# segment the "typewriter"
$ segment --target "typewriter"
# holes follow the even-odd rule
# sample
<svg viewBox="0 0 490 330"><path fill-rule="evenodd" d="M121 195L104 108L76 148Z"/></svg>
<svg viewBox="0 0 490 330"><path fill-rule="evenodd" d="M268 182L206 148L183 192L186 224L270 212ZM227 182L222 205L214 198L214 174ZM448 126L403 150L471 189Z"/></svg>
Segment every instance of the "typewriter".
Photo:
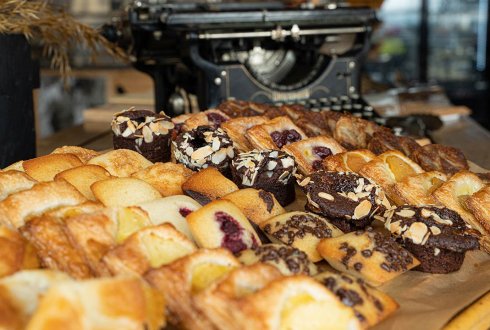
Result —
<svg viewBox="0 0 490 330"><path fill-rule="evenodd" d="M134 67L150 75L154 80L156 109L163 109L172 116L190 111L192 95L201 109L213 108L226 99L248 100L261 103L280 104L298 103L314 110L351 111L357 115L370 118L375 116L372 108L363 101L360 95L360 67L369 47L371 28L377 17L372 9L340 7L334 4L318 8L290 8L279 2L231 3L190 2L149 0L133 2L127 9L125 17L116 24L105 28L105 35L111 40L126 48L130 54Z"/></svg>

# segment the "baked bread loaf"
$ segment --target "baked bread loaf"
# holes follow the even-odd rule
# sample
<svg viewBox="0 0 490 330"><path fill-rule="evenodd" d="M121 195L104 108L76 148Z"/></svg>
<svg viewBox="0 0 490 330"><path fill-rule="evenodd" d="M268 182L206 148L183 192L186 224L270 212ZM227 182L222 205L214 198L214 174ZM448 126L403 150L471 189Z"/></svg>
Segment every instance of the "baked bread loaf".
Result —
<svg viewBox="0 0 490 330"><path fill-rule="evenodd" d="M56 174L68 169L83 165L83 164L78 157L72 154L51 154L28 160L24 161L22 165L24 167L25 173L37 181L44 182L53 181Z"/></svg>
<svg viewBox="0 0 490 330"><path fill-rule="evenodd" d="M240 152L245 152L249 151L253 149L253 147L243 133L253 126L264 124L269 118L262 116L254 116L252 117L244 117L232 119L222 124L221 127L228 135L234 143L236 149Z"/></svg>
<svg viewBox="0 0 490 330"><path fill-rule="evenodd" d="M209 167L193 174L182 184L182 189L185 194L191 197L202 205L204 205L212 201L238 190L237 185L227 178L214 167Z"/></svg>
<svg viewBox="0 0 490 330"><path fill-rule="evenodd" d="M217 109L211 109L193 114L187 119L185 121L183 125L183 131L189 131L195 129L200 126L211 126L215 128L220 127L222 123L226 122L231 118L221 111Z"/></svg>
<svg viewBox="0 0 490 330"><path fill-rule="evenodd" d="M340 271L345 272L361 279L374 286L378 286L390 280L419 265L420 262L390 237L375 231L370 226L365 230L360 230L337 237L323 239L318 245L317 249L320 254L331 266Z"/></svg>
<svg viewBox="0 0 490 330"><path fill-rule="evenodd" d="M343 232L323 218L315 214L306 212L295 211L276 216L262 223L261 227L274 243L280 243L292 246L306 253L309 259L314 262L322 260L316 248L321 239L340 236Z"/></svg>
<svg viewBox="0 0 490 330"><path fill-rule="evenodd" d="M444 173L436 171L431 171L406 177L393 185L392 190L397 197L396 199L400 206L401 205L405 204L418 206L439 204L438 202L432 195L433 192L440 187L443 183L447 181L447 177Z"/></svg>
<svg viewBox="0 0 490 330"><path fill-rule="evenodd" d="M464 221L457 213L446 208L441 208L433 206L413 207L415 206L398 206L397 208L385 212L386 219L385 226L400 243L408 250L420 261L420 266L416 269L426 272L443 274L459 270L464 260L466 250L471 250L478 249L479 245L477 236L468 229Z"/></svg>
<svg viewBox="0 0 490 330"><path fill-rule="evenodd" d="M326 157L323 161L323 168L328 171L345 172L351 172L358 173L361 168L376 157L372 152L366 149L359 149L340 153Z"/></svg>
<svg viewBox="0 0 490 330"><path fill-rule="evenodd" d="M233 253L237 253L248 248L255 248L261 245L260 239L250 223L242 212L232 202L225 200L218 200L210 203L195 211L188 215L186 219L192 234L198 246L205 248L215 248L222 247L228 249Z"/></svg>
<svg viewBox="0 0 490 330"><path fill-rule="evenodd" d="M148 183L158 190L163 197L175 195L182 195L183 193L181 186L193 173L193 172L181 164L176 164L169 162L165 163L158 163L134 173L130 176L144 181Z"/></svg>
<svg viewBox="0 0 490 330"><path fill-rule="evenodd" d="M25 269L34 269L39 268L39 263L36 251L34 247L18 233L3 226L0 226L0 278L13 274L18 271ZM2 314L0 311L0 325L1 323Z"/></svg>
<svg viewBox="0 0 490 330"><path fill-rule="evenodd" d="M283 150L292 155L297 163L300 173L307 175L323 168L322 162L326 157L343 152L345 149L332 138L325 136L314 137L305 139L284 146Z"/></svg>
<svg viewBox="0 0 490 330"><path fill-rule="evenodd" d="M490 189L490 185L487 185L481 189L477 192L467 198L463 202L463 206L472 213L474 217L480 226L473 227L481 232L482 236L480 244L489 254L490 252Z"/></svg>
<svg viewBox="0 0 490 330"><path fill-rule="evenodd" d="M96 182L107 179L111 177L110 173L100 166L96 165L84 165L66 170L57 174L54 178L54 180L65 180L75 187L79 191L84 195L87 199L95 201L96 199L91 189L91 185Z"/></svg>
<svg viewBox="0 0 490 330"><path fill-rule="evenodd" d="M179 259L170 264L148 272L144 277L151 285L159 290L165 297L168 312L169 322L186 329L215 329L214 325L209 321L201 311L193 297L211 286L214 282L219 280L234 269L240 267L239 261L228 251L224 249L217 249L213 250L201 249L194 253Z"/></svg>
<svg viewBox="0 0 490 330"><path fill-rule="evenodd" d="M469 169L469 165L463 153L458 149L453 147L436 144L428 144L417 150L412 154L411 158L417 162L425 171L439 171L448 174L453 174L460 171Z"/></svg>
<svg viewBox="0 0 490 330"><path fill-rule="evenodd" d="M132 174L140 170L148 167L154 164L148 160L144 157L138 153L132 150L124 149L117 149L100 155L91 159L88 164L98 165L106 169L112 176L121 177L128 177Z"/></svg>
<svg viewBox="0 0 490 330"><path fill-rule="evenodd" d="M197 250L193 242L184 235L178 231L169 223L162 223L164 224L146 227L132 234L121 244L111 249L102 259L112 275L142 275L152 268L157 268L163 265L167 265L175 260L192 253Z"/></svg>
<svg viewBox="0 0 490 330"><path fill-rule="evenodd" d="M383 190L369 179L352 172L335 172L318 171L307 177L298 179L298 183L305 193L307 198L306 208L310 211L321 215L325 217L342 231L347 232L366 227L373 221L373 216L390 206L386 199Z"/></svg>
<svg viewBox="0 0 490 330"><path fill-rule="evenodd" d="M32 188L32 187L38 182L23 172L18 171L14 170L9 170L5 171L0 171L0 202L9 196L9 195Z"/></svg>
<svg viewBox="0 0 490 330"><path fill-rule="evenodd" d="M111 178L105 180L97 181L91 185L91 189L95 197L106 206L111 207L120 207L129 206L161 198L161 196L159 192L149 184L142 180L134 178Z"/></svg>
<svg viewBox="0 0 490 330"><path fill-rule="evenodd" d="M303 274L306 275L313 275L317 273L317 268L304 252L294 247L281 244L265 244L254 249L249 249L241 251L238 256L239 260L246 265L251 265L259 263L264 263L273 266L279 270L282 274L286 276Z"/></svg>
<svg viewBox="0 0 490 330"><path fill-rule="evenodd" d="M77 146L63 146L55 149L50 153L53 154L72 154L78 157L82 163L86 163L91 159L99 155L100 155L100 153L96 151Z"/></svg>
<svg viewBox="0 0 490 330"><path fill-rule="evenodd" d="M246 131L246 136L253 147L260 150L271 149L280 149L287 144L307 138L306 134L288 118L290 117L282 116L270 120L262 125L257 125L251 128Z"/></svg>

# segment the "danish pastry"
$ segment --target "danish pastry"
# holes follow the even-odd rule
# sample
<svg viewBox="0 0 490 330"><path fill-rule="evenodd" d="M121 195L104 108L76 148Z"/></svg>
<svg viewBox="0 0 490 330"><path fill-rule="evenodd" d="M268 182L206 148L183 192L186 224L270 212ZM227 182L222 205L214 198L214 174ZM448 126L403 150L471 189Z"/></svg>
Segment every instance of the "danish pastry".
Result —
<svg viewBox="0 0 490 330"><path fill-rule="evenodd" d="M397 150L401 152L408 157L412 158L411 157L415 151L422 148L415 140L409 137L397 136L391 132L382 130L374 133L372 138L369 142L367 148L377 155L379 155L385 152L392 150Z"/></svg>
<svg viewBox="0 0 490 330"><path fill-rule="evenodd" d="M222 124L221 127L228 135L233 141L236 148L239 152L245 152L249 151L253 149L253 147L243 133L253 126L264 124L269 119L262 116L254 116L252 117L245 117L232 119Z"/></svg>
<svg viewBox="0 0 490 330"><path fill-rule="evenodd" d="M346 116L344 115L337 120L335 124L335 128L333 132L333 137L344 147L349 150L358 149L366 149L369 141L374 133L384 129L372 122L352 116Z"/></svg>
<svg viewBox="0 0 490 330"><path fill-rule="evenodd" d="M397 196L396 200L398 201L399 205L406 204L418 206L438 204L437 200L431 194L442 185L447 179L446 175L441 172L435 171L431 171L406 177L393 185L392 190Z"/></svg>
<svg viewBox="0 0 490 330"><path fill-rule="evenodd" d="M302 129L308 137L325 136L331 136L328 125L324 118L323 114L320 112L307 111L295 121L294 121L296 125Z"/></svg>
<svg viewBox="0 0 490 330"><path fill-rule="evenodd" d="M290 117L282 116L270 120L262 125L257 125L251 128L246 131L246 136L253 147L260 150L271 149L280 149L287 144L307 138L306 134L288 118Z"/></svg>
<svg viewBox="0 0 490 330"><path fill-rule="evenodd" d="M163 197L175 195L182 195L183 193L181 186L192 174L193 172L181 164L176 164L169 162L165 163L158 163L134 173L130 176L144 181L148 183L158 190Z"/></svg>
<svg viewBox="0 0 490 330"><path fill-rule="evenodd" d="M18 233L0 225L0 278L14 273L23 269L32 269L39 268L39 262L35 248ZM0 318L0 325L1 323L1 316Z"/></svg>
<svg viewBox="0 0 490 330"><path fill-rule="evenodd" d="M249 117L263 115L267 109L276 107L270 105L251 102L250 101L232 100L226 100L220 104L217 108L232 118L245 117Z"/></svg>
<svg viewBox="0 0 490 330"><path fill-rule="evenodd" d="M136 205L140 203L157 199L162 197L159 192L149 184L142 180L134 178L111 178L105 180L97 181L91 185L91 189L95 197L106 206L117 207Z"/></svg>
<svg viewBox="0 0 490 330"><path fill-rule="evenodd" d="M474 227L482 233L482 239L480 243L485 250L490 254L490 207L489 209L490 201L490 185L487 185L481 189L477 192L465 199L463 202L464 207L471 212L476 220L480 226Z"/></svg>
<svg viewBox="0 0 490 330"><path fill-rule="evenodd" d="M96 199L91 189L91 185L96 182L110 178L112 176L103 167L96 165L84 165L66 170L57 174L54 179L57 180L65 180L71 184L87 198L87 199L95 201Z"/></svg>
<svg viewBox="0 0 490 330"><path fill-rule="evenodd" d="M83 164L78 157L72 154L52 154L43 156L29 160L23 162L23 166L26 174L27 174L34 179L41 182L53 181L56 174L68 169L83 165Z"/></svg>
<svg viewBox="0 0 490 330"><path fill-rule="evenodd" d="M366 231L362 230L349 233L342 236L331 238L325 238L319 243L317 249L320 254L331 266L340 271L346 272L356 277L362 278L368 283L374 286L378 286L390 280L419 265L420 262L391 238L373 230L369 226Z"/></svg>
<svg viewBox="0 0 490 330"><path fill-rule="evenodd" d="M439 171L448 174L453 174L460 171L469 169L469 165L465 156L460 150L453 147L436 144L428 144L417 150L413 153L411 158L415 160L425 171Z"/></svg>
<svg viewBox="0 0 490 330"><path fill-rule="evenodd" d="M272 241L292 246L306 253L309 259L314 262L322 260L316 248L321 239L340 236L343 232L323 218L315 214L306 212L296 211L279 215L272 218L261 224L262 229L270 237Z"/></svg>
<svg viewBox="0 0 490 330"><path fill-rule="evenodd" d="M72 154L78 157L84 164L86 163L91 159L99 155L100 155L100 153L96 151L77 146L64 146L57 148L52 151L51 154Z"/></svg>
<svg viewBox="0 0 490 330"><path fill-rule="evenodd" d="M9 196L9 195L32 188L32 187L38 182L23 172L18 171L14 170L10 170L6 171L0 171L0 202Z"/></svg>
<svg viewBox="0 0 490 330"><path fill-rule="evenodd" d="M318 137L309 138L289 144L289 145L284 146L283 150L290 154L294 157L300 172L305 175L308 175L315 171L319 170L323 168L322 163L323 159L331 155L335 155L346 150L332 138L325 136L316 136Z"/></svg>
<svg viewBox="0 0 490 330"><path fill-rule="evenodd" d="M121 177L128 177L132 174L140 170L148 167L154 164L148 160L144 157L138 153L134 151L126 149L117 149L100 155L89 160L88 164L98 165L106 169L112 176Z"/></svg>
<svg viewBox="0 0 490 330"><path fill-rule="evenodd" d="M237 253L248 248L255 248L259 246L261 242L257 234L250 223L242 212L232 202L225 200L218 200L210 203L195 211L188 215L186 219L193 236L198 246L206 248L215 248L222 247L228 249L234 253Z"/></svg>
<svg viewBox="0 0 490 330"><path fill-rule="evenodd" d="M211 126L215 128L220 127L222 123L227 122L231 118L221 111L217 109L212 109L204 111L193 114L184 122L183 129L185 131L189 131L195 129L200 126Z"/></svg>
<svg viewBox="0 0 490 330"><path fill-rule="evenodd" d="M214 200L222 197L228 194L238 190L237 185L222 174L214 167L209 167L193 174L182 184L182 189L184 193L200 203L200 204L204 205Z"/></svg>
<svg viewBox="0 0 490 330"><path fill-rule="evenodd" d="M350 172L359 173L359 171L364 165L373 160L376 156L370 151L366 149L360 149L358 150L348 151L329 156L324 159L322 164L324 169L328 171L345 172Z"/></svg>

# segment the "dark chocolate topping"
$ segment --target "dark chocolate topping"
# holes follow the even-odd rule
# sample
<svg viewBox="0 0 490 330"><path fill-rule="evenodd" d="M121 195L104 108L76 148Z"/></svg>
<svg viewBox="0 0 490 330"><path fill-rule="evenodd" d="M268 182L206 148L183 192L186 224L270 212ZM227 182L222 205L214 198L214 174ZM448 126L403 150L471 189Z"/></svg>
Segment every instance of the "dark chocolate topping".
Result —
<svg viewBox="0 0 490 330"><path fill-rule="evenodd" d="M292 273L297 274L303 273L304 274L310 275L310 267L313 265L304 252L300 250L293 247L287 246L281 246L270 244L265 244L254 249L255 256L258 256L261 262L273 262L275 263L284 262L287 267Z"/></svg>
<svg viewBox="0 0 490 330"><path fill-rule="evenodd" d="M267 211L269 213L271 212L274 205L274 202L273 195L269 192L262 190L260 190L258 196L263 200L266 205Z"/></svg>

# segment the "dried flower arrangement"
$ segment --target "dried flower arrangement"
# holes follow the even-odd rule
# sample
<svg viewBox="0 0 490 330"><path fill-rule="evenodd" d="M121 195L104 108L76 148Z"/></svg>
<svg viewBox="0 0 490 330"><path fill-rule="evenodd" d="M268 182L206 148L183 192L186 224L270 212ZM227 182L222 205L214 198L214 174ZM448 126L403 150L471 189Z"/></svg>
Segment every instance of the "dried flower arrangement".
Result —
<svg viewBox="0 0 490 330"><path fill-rule="evenodd" d="M40 42L43 47L43 55L51 59L51 65L53 69L58 69L63 77L69 75L71 68L68 55L70 47L77 45L84 45L89 49L93 57L101 51L106 51L111 55L120 59L126 59L127 56L125 52L107 40L95 29L76 21L73 17L60 8L55 7L49 4L44 0L0 0L0 34L22 34L30 41Z"/></svg>

